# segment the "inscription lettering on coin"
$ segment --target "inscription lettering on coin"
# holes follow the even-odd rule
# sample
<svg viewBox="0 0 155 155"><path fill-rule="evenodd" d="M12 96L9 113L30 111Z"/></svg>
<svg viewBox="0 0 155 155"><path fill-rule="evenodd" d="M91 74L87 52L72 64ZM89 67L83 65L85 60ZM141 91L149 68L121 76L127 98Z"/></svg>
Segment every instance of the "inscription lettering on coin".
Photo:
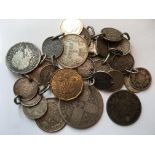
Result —
<svg viewBox="0 0 155 155"><path fill-rule="evenodd" d="M25 74L30 72L36 68L40 62L41 57L41 53L39 49L34 45L32 43L28 43L23 42L19 43L10 48L10 49L7 54L6 58L6 62L9 69L13 72L20 74Z"/></svg>
<svg viewBox="0 0 155 155"><path fill-rule="evenodd" d="M77 98L74 100L67 102L60 100L59 104L59 108L61 115L68 125L69 125L75 128L84 129L92 126L97 123L101 116L103 111L103 102L102 97L95 87L93 86L89 86L85 84L83 93Z"/></svg>
<svg viewBox="0 0 155 155"><path fill-rule="evenodd" d="M62 67L69 68L75 68L83 64L85 61L88 55L88 48L85 38L84 40L81 36L75 35L70 35L72 34L68 35L67 35L62 38L62 41L64 45L64 49L63 53L58 59L58 61Z"/></svg>
<svg viewBox="0 0 155 155"><path fill-rule="evenodd" d="M79 96L83 89L83 82L82 78L75 70L69 69L60 69L56 71L52 79L51 83L51 87L53 94L57 97L62 100L68 101L74 99Z"/></svg>
<svg viewBox="0 0 155 155"><path fill-rule="evenodd" d="M45 100L47 100L47 111L41 118L37 119L36 118L36 123L40 129L41 129L46 132L53 133L51 132L56 132L62 129L65 125L65 123L60 114L58 108L58 99L50 98Z"/></svg>
<svg viewBox="0 0 155 155"><path fill-rule="evenodd" d="M135 122L136 122L139 117L141 113L141 103L138 97L134 94L130 92L125 90L122 90L115 93L110 96L107 102L107 112L112 121L120 125L129 125Z"/></svg>

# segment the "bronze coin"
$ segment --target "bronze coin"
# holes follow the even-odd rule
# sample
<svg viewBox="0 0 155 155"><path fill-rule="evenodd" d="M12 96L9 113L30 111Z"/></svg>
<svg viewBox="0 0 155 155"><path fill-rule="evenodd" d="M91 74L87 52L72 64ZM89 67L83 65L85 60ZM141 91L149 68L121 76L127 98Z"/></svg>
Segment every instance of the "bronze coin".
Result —
<svg viewBox="0 0 155 155"><path fill-rule="evenodd" d="M112 28L105 28L101 30L102 35L103 33L103 38L108 41L115 42L121 41L122 39L122 33L116 29Z"/></svg>
<svg viewBox="0 0 155 155"><path fill-rule="evenodd" d="M47 111L41 118L37 119L36 118L36 123L40 129L46 132L53 133L51 132L56 132L62 129L65 125L65 123L60 114L58 108L58 99L50 98L46 99L47 101Z"/></svg>
<svg viewBox="0 0 155 155"><path fill-rule="evenodd" d="M103 56L101 57L106 57L108 54L109 53L108 48L107 42L101 37L101 36L97 38L96 41L96 46L98 55Z"/></svg>
<svg viewBox="0 0 155 155"><path fill-rule="evenodd" d="M113 84L113 79L111 75L105 72L97 71L99 72L94 73L93 77L95 81L94 84L95 87L100 90L107 90L111 88Z"/></svg>
<svg viewBox="0 0 155 155"><path fill-rule="evenodd" d="M108 61L109 64L111 68L115 69L113 70L118 70L123 72L124 71L132 69L134 65L134 59L132 55L130 54L128 54L124 56L115 56Z"/></svg>
<svg viewBox="0 0 155 155"><path fill-rule="evenodd" d="M91 77L92 77L93 73L95 72L94 65L93 61L89 58L85 61L85 63L81 65L81 66L77 68L77 72L85 79L87 79Z"/></svg>
<svg viewBox="0 0 155 155"><path fill-rule="evenodd" d="M53 92L53 94L57 97L62 100L68 101L74 99L80 95L83 89L83 82L82 78L75 70L69 69L60 69L58 70L57 70L53 76L51 83L51 88Z"/></svg>
<svg viewBox="0 0 155 155"><path fill-rule="evenodd" d="M87 41L87 45L89 46L91 42L91 37L87 29L85 28L84 27L80 35Z"/></svg>
<svg viewBox="0 0 155 155"><path fill-rule="evenodd" d="M98 122L102 114L103 110L103 101L102 97L97 89L93 86L89 86L85 84L84 85L84 90L80 96L74 100L67 102L60 100L59 105L59 110L61 115L67 124L75 128L83 129L88 128L92 126Z"/></svg>
<svg viewBox="0 0 155 155"><path fill-rule="evenodd" d="M23 111L26 116L31 119L37 119L41 117L46 113L47 109L47 102L45 98L43 97L40 102L36 105L31 107L27 107L23 106Z"/></svg>
<svg viewBox="0 0 155 155"><path fill-rule="evenodd" d="M139 117L141 113L141 103L139 99L135 94L125 90L122 90L112 94L109 98L107 102L107 112L112 121L120 125L129 125L135 122L136 122Z"/></svg>
<svg viewBox="0 0 155 155"><path fill-rule="evenodd" d="M124 83L124 76L123 75L120 71L114 70L110 71L109 73L113 79L113 84L109 89L109 91L116 91L121 89Z"/></svg>
<svg viewBox="0 0 155 155"><path fill-rule="evenodd" d="M36 82L34 81L29 81L29 79L25 78L21 78L19 79L15 82L13 90L14 90L15 95L19 96L24 100L30 100L35 96L36 96L38 90L38 86Z"/></svg>

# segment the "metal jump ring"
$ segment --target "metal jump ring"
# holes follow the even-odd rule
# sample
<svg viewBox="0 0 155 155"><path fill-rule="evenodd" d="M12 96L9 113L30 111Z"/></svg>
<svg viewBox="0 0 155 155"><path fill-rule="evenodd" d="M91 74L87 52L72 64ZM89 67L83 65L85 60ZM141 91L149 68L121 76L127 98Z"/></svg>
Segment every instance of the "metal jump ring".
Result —
<svg viewBox="0 0 155 155"><path fill-rule="evenodd" d="M14 103L18 105L21 104L21 97L20 96L16 96L14 99Z"/></svg>
<svg viewBox="0 0 155 155"><path fill-rule="evenodd" d="M130 35L129 34L125 32L126 33L124 33L120 36L127 38L125 39L130 40Z"/></svg>

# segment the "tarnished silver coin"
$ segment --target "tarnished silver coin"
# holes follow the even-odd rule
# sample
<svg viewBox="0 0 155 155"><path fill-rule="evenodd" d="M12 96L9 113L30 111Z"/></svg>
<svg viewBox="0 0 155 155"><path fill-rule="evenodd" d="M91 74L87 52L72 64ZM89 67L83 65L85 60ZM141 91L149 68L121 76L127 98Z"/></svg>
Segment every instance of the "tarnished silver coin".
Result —
<svg viewBox="0 0 155 155"><path fill-rule="evenodd" d="M15 83L13 88L15 95L20 96L22 100L31 100L35 95L36 97L36 95L38 91L38 86L36 82L34 81L30 81L29 79L25 78L22 78L18 79Z"/></svg>
<svg viewBox="0 0 155 155"><path fill-rule="evenodd" d="M68 68L75 68L83 64L87 58L88 54L88 47L85 39L78 35L72 34L71 34L64 36L62 39L62 41L64 45L64 49L63 53L58 59L59 64L63 67Z"/></svg>
<svg viewBox="0 0 155 155"><path fill-rule="evenodd" d="M31 119L37 119L41 117L46 113L47 109L47 102L45 98L43 97L40 102L36 105L31 107L27 107L23 106L23 110L26 116Z"/></svg>
<svg viewBox="0 0 155 155"><path fill-rule="evenodd" d="M58 109L58 104L59 100L57 99L51 98L46 99L47 101L47 111L41 118L37 119L36 118L36 123L40 129L41 129L46 132L53 133L51 132L56 132L60 130L65 126L65 122L62 118Z"/></svg>
<svg viewBox="0 0 155 155"><path fill-rule="evenodd" d="M47 38L43 43L42 48L43 53L45 53L48 59L51 59L54 55L54 58L58 58L62 53L63 52L63 48L64 48L62 43L60 39L58 38L53 39L53 37L51 37Z"/></svg>
<svg viewBox="0 0 155 155"><path fill-rule="evenodd" d="M41 53L39 49L36 46L31 43L23 42L16 44L12 47L9 50L6 57L6 63L8 67L11 71L16 73L19 74L25 74L30 72L36 68L40 62L41 58Z"/></svg>
<svg viewBox="0 0 155 155"><path fill-rule="evenodd" d="M82 32L83 28L83 24L80 20L76 19L66 19L64 20L63 20L60 26L60 29L61 33L70 34L77 34L78 35Z"/></svg>
<svg viewBox="0 0 155 155"><path fill-rule="evenodd" d="M80 35L87 41L87 45L89 46L91 42L91 37L87 29L85 28L84 27Z"/></svg>
<svg viewBox="0 0 155 155"><path fill-rule="evenodd" d="M92 126L98 122L102 114L103 110L103 101L102 97L97 89L93 86L89 86L86 84L85 83L83 93L77 98L74 100L68 102L62 101L60 100L59 104L59 108L61 115L68 125L69 125L75 128L83 129L88 128Z"/></svg>

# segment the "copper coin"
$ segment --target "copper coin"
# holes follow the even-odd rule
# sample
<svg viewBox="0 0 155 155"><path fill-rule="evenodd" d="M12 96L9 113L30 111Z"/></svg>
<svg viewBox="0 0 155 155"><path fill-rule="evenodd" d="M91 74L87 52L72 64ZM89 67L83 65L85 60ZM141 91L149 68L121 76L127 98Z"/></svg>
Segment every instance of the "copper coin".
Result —
<svg viewBox="0 0 155 155"><path fill-rule="evenodd" d="M62 129L65 125L65 123L60 114L58 108L58 99L50 98L46 99L47 101L47 111L41 118L37 119L36 118L36 123L40 129L46 132L53 133L51 132L56 132Z"/></svg>
<svg viewBox="0 0 155 155"><path fill-rule="evenodd" d="M34 81L29 81L29 79L25 78L21 78L19 79L15 82L13 90L14 90L15 95L20 96L22 96L20 97L24 100L30 100L35 96L36 96L38 90L38 86L36 82Z"/></svg>
<svg viewBox="0 0 155 155"><path fill-rule="evenodd" d="M30 100L27 101L21 100L21 104L26 107L31 107L36 105L41 101L42 97L40 95L36 95L35 97Z"/></svg>
<svg viewBox="0 0 155 155"><path fill-rule="evenodd" d="M43 97L40 102L36 105L31 107L27 107L23 106L23 110L26 116L31 119L37 119L41 117L46 113L47 109L47 102L45 98Z"/></svg>
<svg viewBox="0 0 155 155"><path fill-rule="evenodd" d="M132 55L130 54L128 54L124 56L115 56L110 60L108 62L111 68L115 69L113 70L118 70L123 72L124 71L132 69L134 65L134 59Z"/></svg>
<svg viewBox="0 0 155 155"><path fill-rule="evenodd" d="M101 37L101 36L96 39L96 44L97 52L100 56L105 57L108 55L109 51L108 50L108 46L106 41Z"/></svg>
<svg viewBox="0 0 155 155"><path fill-rule="evenodd" d="M97 89L93 86L89 86L85 84L83 93L77 98L75 100L67 102L63 101L60 100L59 104L59 108L61 115L67 124L75 128L83 129L88 128L92 126L98 122L101 117L103 110L103 101L102 97Z"/></svg>
<svg viewBox="0 0 155 155"><path fill-rule="evenodd" d="M138 70L138 73L134 73L130 74L130 82L133 88L137 90L142 91L146 90L151 85L151 81L152 81L151 75L148 70L147 70L144 68L138 68L135 70Z"/></svg>
<svg viewBox="0 0 155 155"><path fill-rule="evenodd" d="M135 94L125 90L122 90L115 93L110 96L107 102L107 112L112 121L120 125L129 125L135 122L136 122L139 117L141 113L141 103L139 99Z"/></svg>
<svg viewBox="0 0 155 155"><path fill-rule="evenodd" d="M85 28L84 27L80 35L87 41L87 45L89 46L91 42L91 37L87 29Z"/></svg>
<svg viewBox="0 0 155 155"><path fill-rule="evenodd" d="M105 72L97 71L99 72L94 73L93 77L95 81L94 85L97 89L102 90L107 90L111 88L113 84L113 79L111 75Z"/></svg>
<svg viewBox="0 0 155 155"><path fill-rule="evenodd" d="M91 77L92 77L92 76L94 73L95 72L94 65L93 61L89 58L85 61L85 63L81 65L81 66L77 68L77 72L85 79L87 79Z"/></svg>
<svg viewBox="0 0 155 155"><path fill-rule="evenodd" d="M105 28L101 30L102 35L103 33L103 38L108 41L115 42L121 41L122 39L122 33L116 29L112 28Z"/></svg>
<svg viewBox="0 0 155 155"><path fill-rule="evenodd" d="M62 38L62 41L64 45L64 49L63 53L58 59L59 64L63 67L68 68L75 68L83 64L87 58L88 54L88 47L85 39L78 35L70 34L71 35L67 35Z"/></svg>
<svg viewBox="0 0 155 155"><path fill-rule="evenodd" d="M120 71L114 70L110 71L109 73L113 79L113 84L109 89L109 91L116 91L121 89L124 83L124 76L123 75Z"/></svg>
<svg viewBox="0 0 155 155"><path fill-rule="evenodd" d="M68 101L76 98L79 96L83 89L83 82L82 78L75 70L69 69L60 69L56 71L52 79L51 84L51 88L53 92L53 94L57 97L62 100Z"/></svg>

